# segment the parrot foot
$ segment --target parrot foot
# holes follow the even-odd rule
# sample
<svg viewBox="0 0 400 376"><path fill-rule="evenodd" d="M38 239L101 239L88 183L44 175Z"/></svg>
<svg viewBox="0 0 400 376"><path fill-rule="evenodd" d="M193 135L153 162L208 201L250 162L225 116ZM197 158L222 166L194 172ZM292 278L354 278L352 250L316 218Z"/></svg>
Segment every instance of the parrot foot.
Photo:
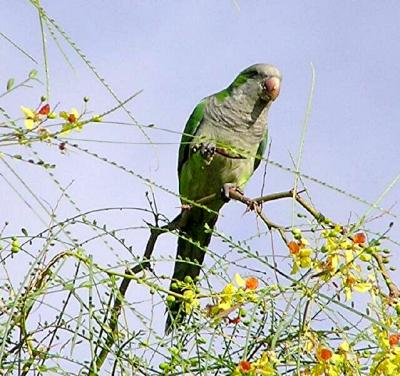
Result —
<svg viewBox="0 0 400 376"><path fill-rule="evenodd" d="M236 184L232 183L225 183L221 191L223 201L225 202L229 202L231 198L231 196L230 192L233 191L234 191L243 196L244 195L242 191L240 190Z"/></svg>
<svg viewBox="0 0 400 376"><path fill-rule="evenodd" d="M250 199L249 200L247 203L247 207L246 212L254 211L258 212L261 208L261 205L256 201L254 201Z"/></svg>
<svg viewBox="0 0 400 376"><path fill-rule="evenodd" d="M207 164L211 163L216 151L216 147L214 144L210 143L201 143L198 145L196 145L192 147L192 152L197 153L195 152L199 151L201 156L204 158L207 163Z"/></svg>
<svg viewBox="0 0 400 376"><path fill-rule="evenodd" d="M240 201L247 205L247 207L246 212L251 211L257 211L257 212L261 209L261 205L256 201L255 201L250 198L245 196L243 192L236 184L232 183L226 183L225 185L224 183L222 190L221 189L222 199L226 202L227 202L232 198L236 200Z"/></svg>
<svg viewBox="0 0 400 376"><path fill-rule="evenodd" d="M179 208L183 211L191 210L192 209L192 205L190 204L182 204Z"/></svg>

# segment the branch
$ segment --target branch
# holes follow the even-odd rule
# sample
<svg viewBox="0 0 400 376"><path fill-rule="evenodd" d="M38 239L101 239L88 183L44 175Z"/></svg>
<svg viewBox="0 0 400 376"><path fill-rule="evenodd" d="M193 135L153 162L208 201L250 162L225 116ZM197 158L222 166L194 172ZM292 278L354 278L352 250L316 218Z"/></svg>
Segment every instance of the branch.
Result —
<svg viewBox="0 0 400 376"><path fill-rule="evenodd" d="M145 251L141 262L132 269L128 268L121 283L111 311L111 316L109 322L109 330L104 344L98 356L91 362L89 375L93 376L97 375L109 353L117 337L118 325L118 320L122 307L123 300L132 278L128 278L142 271L151 269L150 260L159 235L168 232L178 230L183 227L186 221L187 214L190 210L190 205L185 205L179 215L167 225L160 227L149 225L150 229L150 236L146 245ZM288 198L294 199L300 205L320 224L330 228L334 228L336 224L329 220L310 203L300 196L300 192L296 192L292 190L275 193L252 199L245 196L235 188L229 189L229 197L234 200L242 203L247 206L248 210L254 210L260 218L270 230L274 229L278 231L284 243L288 245L289 242L286 237L287 228L271 221L262 210L262 204L268 202ZM400 291L390 278L387 272L382 259L380 255L374 254L373 256L377 262L381 273L389 290L391 299L400 297ZM218 194L212 194L195 202L200 205L205 205L216 198ZM156 224L158 216L155 214Z"/></svg>
<svg viewBox="0 0 400 376"><path fill-rule="evenodd" d="M122 280L111 311L111 316L109 322L109 330L104 344L97 358L92 360L90 367L89 375L93 376L97 375L99 370L102 366L111 349L112 345L114 344L118 329L118 318L120 314L124 297L132 279L128 277L151 268L150 261L158 236L163 233L175 230L181 228L186 218L185 211L182 211L172 222L160 228L158 227L151 227L150 232L150 236L146 245L145 251L141 262L131 269L127 268L125 272L125 276Z"/></svg>

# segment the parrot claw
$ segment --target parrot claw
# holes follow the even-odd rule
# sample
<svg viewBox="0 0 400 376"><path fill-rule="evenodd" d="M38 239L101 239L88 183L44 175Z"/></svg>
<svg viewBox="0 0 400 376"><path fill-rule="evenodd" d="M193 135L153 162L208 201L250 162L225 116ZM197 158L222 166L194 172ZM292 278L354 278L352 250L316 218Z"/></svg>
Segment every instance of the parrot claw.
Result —
<svg viewBox="0 0 400 376"><path fill-rule="evenodd" d="M190 210L192 209L192 205L190 204L182 204L180 207L182 211Z"/></svg>
<svg viewBox="0 0 400 376"><path fill-rule="evenodd" d="M232 183L226 183L222 186L224 187L221 189L222 198L224 202L229 202L231 198L230 195L230 191L233 190L237 191L238 193L243 194L237 186L236 184Z"/></svg>
<svg viewBox="0 0 400 376"><path fill-rule="evenodd" d="M200 145L196 147L196 146L191 150L194 150L199 151L201 156L205 159L207 163L210 163L215 155L216 147L214 144L210 143L201 143Z"/></svg>
<svg viewBox="0 0 400 376"><path fill-rule="evenodd" d="M249 200L247 204L247 207L246 212L255 211L257 212L261 209L261 205L257 202L252 200Z"/></svg>

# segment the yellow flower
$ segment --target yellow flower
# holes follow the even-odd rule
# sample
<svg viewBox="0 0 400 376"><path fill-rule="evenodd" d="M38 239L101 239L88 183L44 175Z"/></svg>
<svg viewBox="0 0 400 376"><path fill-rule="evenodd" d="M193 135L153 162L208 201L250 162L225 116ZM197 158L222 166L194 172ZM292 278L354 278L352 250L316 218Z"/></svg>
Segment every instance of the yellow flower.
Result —
<svg viewBox="0 0 400 376"><path fill-rule="evenodd" d="M257 361L253 362L253 365L255 369L255 374L258 375L269 376L273 376L277 375L277 374L274 368L274 364L279 362L278 361L275 353L271 351L265 351Z"/></svg>
<svg viewBox="0 0 400 376"><path fill-rule="evenodd" d="M83 124L82 123L78 121L80 117L80 115L76 108L71 108L70 112L62 111L58 114L62 119L66 120L66 122L63 126L60 133L61 136L65 136L71 132L71 130L76 129L81 130L83 126Z"/></svg>
<svg viewBox="0 0 400 376"><path fill-rule="evenodd" d="M311 257L313 253L312 248L304 248L303 244L307 244L307 241L298 243L291 240L288 245L290 251L294 261L292 269L291 274L297 273L300 268L313 268L314 264Z"/></svg>
<svg viewBox="0 0 400 376"><path fill-rule="evenodd" d="M373 364L371 368L370 375L373 376L398 376L400 373L400 348L397 347L389 351L384 351L380 352L374 356L373 360Z"/></svg>
<svg viewBox="0 0 400 376"><path fill-rule="evenodd" d="M22 106L21 105L21 110L23 113L25 117L24 123L25 127L29 130L32 130L34 127L40 120L39 114L38 114L33 110L29 108Z"/></svg>
<svg viewBox="0 0 400 376"><path fill-rule="evenodd" d="M353 287L355 291L363 293L368 291L372 288L372 284L368 282L357 282Z"/></svg>
<svg viewBox="0 0 400 376"><path fill-rule="evenodd" d="M189 314L191 311L199 306L199 302L197 298L196 300L196 295L194 291L192 290L185 290L183 293L185 310L186 314Z"/></svg>
<svg viewBox="0 0 400 376"><path fill-rule="evenodd" d="M346 239L347 240L344 240L339 243L339 247L344 250L347 250L352 248L353 244L350 240Z"/></svg>
<svg viewBox="0 0 400 376"><path fill-rule="evenodd" d="M350 249L345 249L345 258L346 264L349 264L353 262L354 260L353 251Z"/></svg>
<svg viewBox="0 0 400 376"><path fill-rule="evenodd" d="M223 289L219 295L219 301L217 305L216 304L217 309L215 310L217 314L220 310L227 310L231 308L234 304L234 297L237 290L237 289L232 283L228 283Z"/></svg>
<svg viewBox="0 0 400 376"><path fill-rule="evenodd" d="M346 341L343 342L339 345L338 350L342 352L349 352L350 348L349 343Z"/></svg>
<svg viewBox="0 0 400 376"><path fill-rule="evenodd" d="M312 249L308 248L302 248L299 253L298 256L301 268L308 268L312 267L312 261L311 257L312 253Z"/></svg>
<svg viewBox="0 0 400 376"><path fill-rule="evenodd" d="M352 296L352 291L354 290L358 292L363 293L368 291L372 288L372 284L369 282L363 282L357 279L357 277L350 273L349 273L344 280L343 283L346 300L350 300Z"/></svg>
<svg viewBox="0 0 400 376"><path fill-rule="evenodd" d="M70 123L74 123L78 120L80 116L79 113L76 108L72 108L69 113L65 111L61 111L59 114L60 117L66 120Z"/></svg>
<svg viewBox="0 0 400 376"><path fill-rule="evenodd" d="M341 366L343 362L343 357L337 354L334 354L331 349L325 346L320 345L316 351L316 355L317 363L311 370L311 376L338 376L342 375L341 370Z"/></svg>
<svg viewBox="0 0 400 376"><path fill-rule="evenodd" d="M327 238L325 246L328 251L329 252L334 251L338 249L338 244L335 238L334 238L328 237L330 238Z"/></svg>
<svg viewBox="0 0 400 376"><path fill-rule="evenodd" d="M234 278L236 283L238 287L244 288L246 285L246 283L244 279L237 273L235 273Z"/></svg>
<svg viewBox="0 0 400 376"><path fill-rule="evenodd" d="M318 342L318 337L316 333L312 331L307 331L304 336L305 342L304 346L304 350L309 353L313 351L313 349L317 346Z"/></svg>

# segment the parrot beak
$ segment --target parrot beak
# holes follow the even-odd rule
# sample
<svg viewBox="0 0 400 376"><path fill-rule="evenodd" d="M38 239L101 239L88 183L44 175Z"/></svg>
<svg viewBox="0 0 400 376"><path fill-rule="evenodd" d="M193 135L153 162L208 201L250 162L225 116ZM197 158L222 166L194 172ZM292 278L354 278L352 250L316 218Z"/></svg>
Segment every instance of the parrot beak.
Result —
<svg viewBox="0 0 400 376"><path fill-rule="evenodd" d="M280 89L280 82L279 78L276 77L272 77L267 79L264 81L264 88L267 95L270 99L270 100L274 101L279 95Z"/></svg>

